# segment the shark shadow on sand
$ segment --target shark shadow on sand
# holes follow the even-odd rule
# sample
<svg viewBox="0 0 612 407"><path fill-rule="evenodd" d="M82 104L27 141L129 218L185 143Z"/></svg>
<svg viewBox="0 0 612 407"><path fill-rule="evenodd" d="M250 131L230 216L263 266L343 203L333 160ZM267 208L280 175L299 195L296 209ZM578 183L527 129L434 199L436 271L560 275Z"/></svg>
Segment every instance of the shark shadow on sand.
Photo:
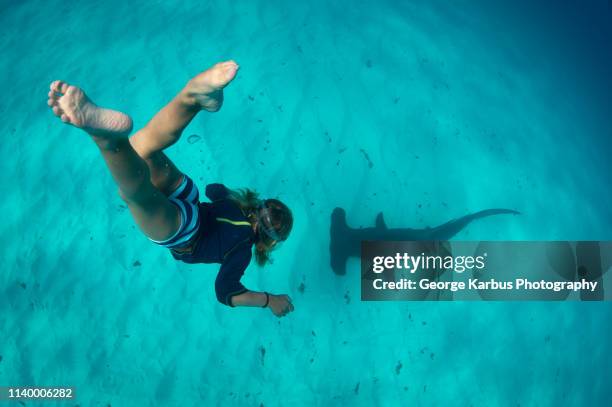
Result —
<svg viewBox="0 0 612 407"><path fill-rule="evenodd" d="M331 267L335 274L346 275L346 262L351 257L360 257L361 241L445 241L450 239L474 220L489 216L503 214L521 214L517 211L506 209L490 209L481 211L452 220L436 227L420 229L402 228L388 229L385 223L382 212L377 215L375 226L368 228L350 228L346 222L346 210L337 207L333 211L331 217L330 240L330 257Z"/></svg>

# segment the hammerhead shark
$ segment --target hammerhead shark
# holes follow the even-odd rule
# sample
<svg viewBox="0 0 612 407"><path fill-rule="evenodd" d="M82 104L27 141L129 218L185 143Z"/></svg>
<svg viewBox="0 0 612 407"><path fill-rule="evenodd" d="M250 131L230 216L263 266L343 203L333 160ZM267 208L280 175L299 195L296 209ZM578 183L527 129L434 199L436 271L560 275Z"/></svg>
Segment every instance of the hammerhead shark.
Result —
<svg viewBox="0 0 612 407"><path fill-rule="evenodd" d="M375 227L363 228L352 228L347 225L346 218L346 213L344 209L338 207L333 210L331 217L330 240L330 257L332 270L339 275L346 275L346 262L351 257L360 257L361 241L374 241L378 240L395 241L423 241L428 240L445 241L450 239L474 220L489 216L501 214L521 214L517 211L508 209L492 209L484 210L455 219L433 228L418 229L404 228L388 229L385 222L381 211L376 218Z"/></svg>

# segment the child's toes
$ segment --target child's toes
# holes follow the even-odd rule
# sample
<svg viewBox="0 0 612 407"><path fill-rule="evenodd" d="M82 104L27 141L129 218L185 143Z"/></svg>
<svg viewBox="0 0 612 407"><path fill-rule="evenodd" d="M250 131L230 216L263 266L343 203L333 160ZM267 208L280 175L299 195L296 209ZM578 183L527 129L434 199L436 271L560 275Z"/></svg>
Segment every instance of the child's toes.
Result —
<svg viewBox="0 0 612 407"><path fill-rule="evenodd" d="M59 92L60 90L61 81L57 80L55 81L53 81L50 85L50 90L53 92Z"/></svg>
<svg viewBox="0 0 612 407"><path fill-rule="evenodd" d="M68 84L60 80L55 80L57 81L52 82L50 86L50 90L54 92L61 93L65 93L68 87Z"/></svg>
<svg viewBox="0 0 612 407"><path fill-rule="evenodd" d="M52 108L53 113L57 116L60 117L65 113L63 111L59 106L55 105Z"/></svg>
<svg viewBox="0 0 612 407"><path fill-rule="evenodd" d="M58 103L58 99L55 93L51 91L50 90L48 97L48 102L49 106L57 105Z"/></svg>

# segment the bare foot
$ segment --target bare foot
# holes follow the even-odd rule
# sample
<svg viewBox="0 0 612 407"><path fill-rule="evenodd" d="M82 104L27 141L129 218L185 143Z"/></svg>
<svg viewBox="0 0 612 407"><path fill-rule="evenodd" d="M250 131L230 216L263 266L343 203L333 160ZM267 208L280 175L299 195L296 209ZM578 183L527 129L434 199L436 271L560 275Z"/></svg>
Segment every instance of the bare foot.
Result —
<svg viewBox="0 0 612 407"><path fill-rule="evenodd" d="M133 124L131 118L124 113L96 106L86 95L80 88L61 81L54 81L50 86L48 104L52 109L54 114L60 118L63 122L84 130L94 136L107 138L110 137L124 137L128 135L132 129Z"/></svg>
<svg viewBox="0 0 612 407"><path fill-rule="evenodd" d="M235 77L239 67L234 61L221 62L216 64L210 68L191 79L186 86L183 92L187 103L197 107L211 112L215 112L219 110L223 102L223 88L229 84Z"/></svg>

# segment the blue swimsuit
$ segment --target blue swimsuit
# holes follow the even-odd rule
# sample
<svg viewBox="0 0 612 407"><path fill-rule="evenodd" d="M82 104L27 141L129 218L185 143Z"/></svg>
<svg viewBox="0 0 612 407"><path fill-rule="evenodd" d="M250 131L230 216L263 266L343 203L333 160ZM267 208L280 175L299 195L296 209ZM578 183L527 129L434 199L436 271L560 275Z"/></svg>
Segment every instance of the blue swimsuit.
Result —
<svg viewBox="0 0 612 407"><path fill-rule="evenodd" d="M176 191L169 196L169 200L177 206L181 212L181 225L175 235L163 241L153 241L170 249L174 258L190 264L197 263L220 263L221 267L215 282L215 290L218 301L229 306L233 306L231 297L249 291L239 282L249 264L252 256L252 247L255 237L251 224L243 212L232 200L228 199L228 190L223 184L209 184L206 188L206 195L212 203L199 203L199 194L196 186L188 176L184 175L183 181ZM172 249L183 247L189 242L195 242L193 249L190 253L182 253Z"/></svg>

